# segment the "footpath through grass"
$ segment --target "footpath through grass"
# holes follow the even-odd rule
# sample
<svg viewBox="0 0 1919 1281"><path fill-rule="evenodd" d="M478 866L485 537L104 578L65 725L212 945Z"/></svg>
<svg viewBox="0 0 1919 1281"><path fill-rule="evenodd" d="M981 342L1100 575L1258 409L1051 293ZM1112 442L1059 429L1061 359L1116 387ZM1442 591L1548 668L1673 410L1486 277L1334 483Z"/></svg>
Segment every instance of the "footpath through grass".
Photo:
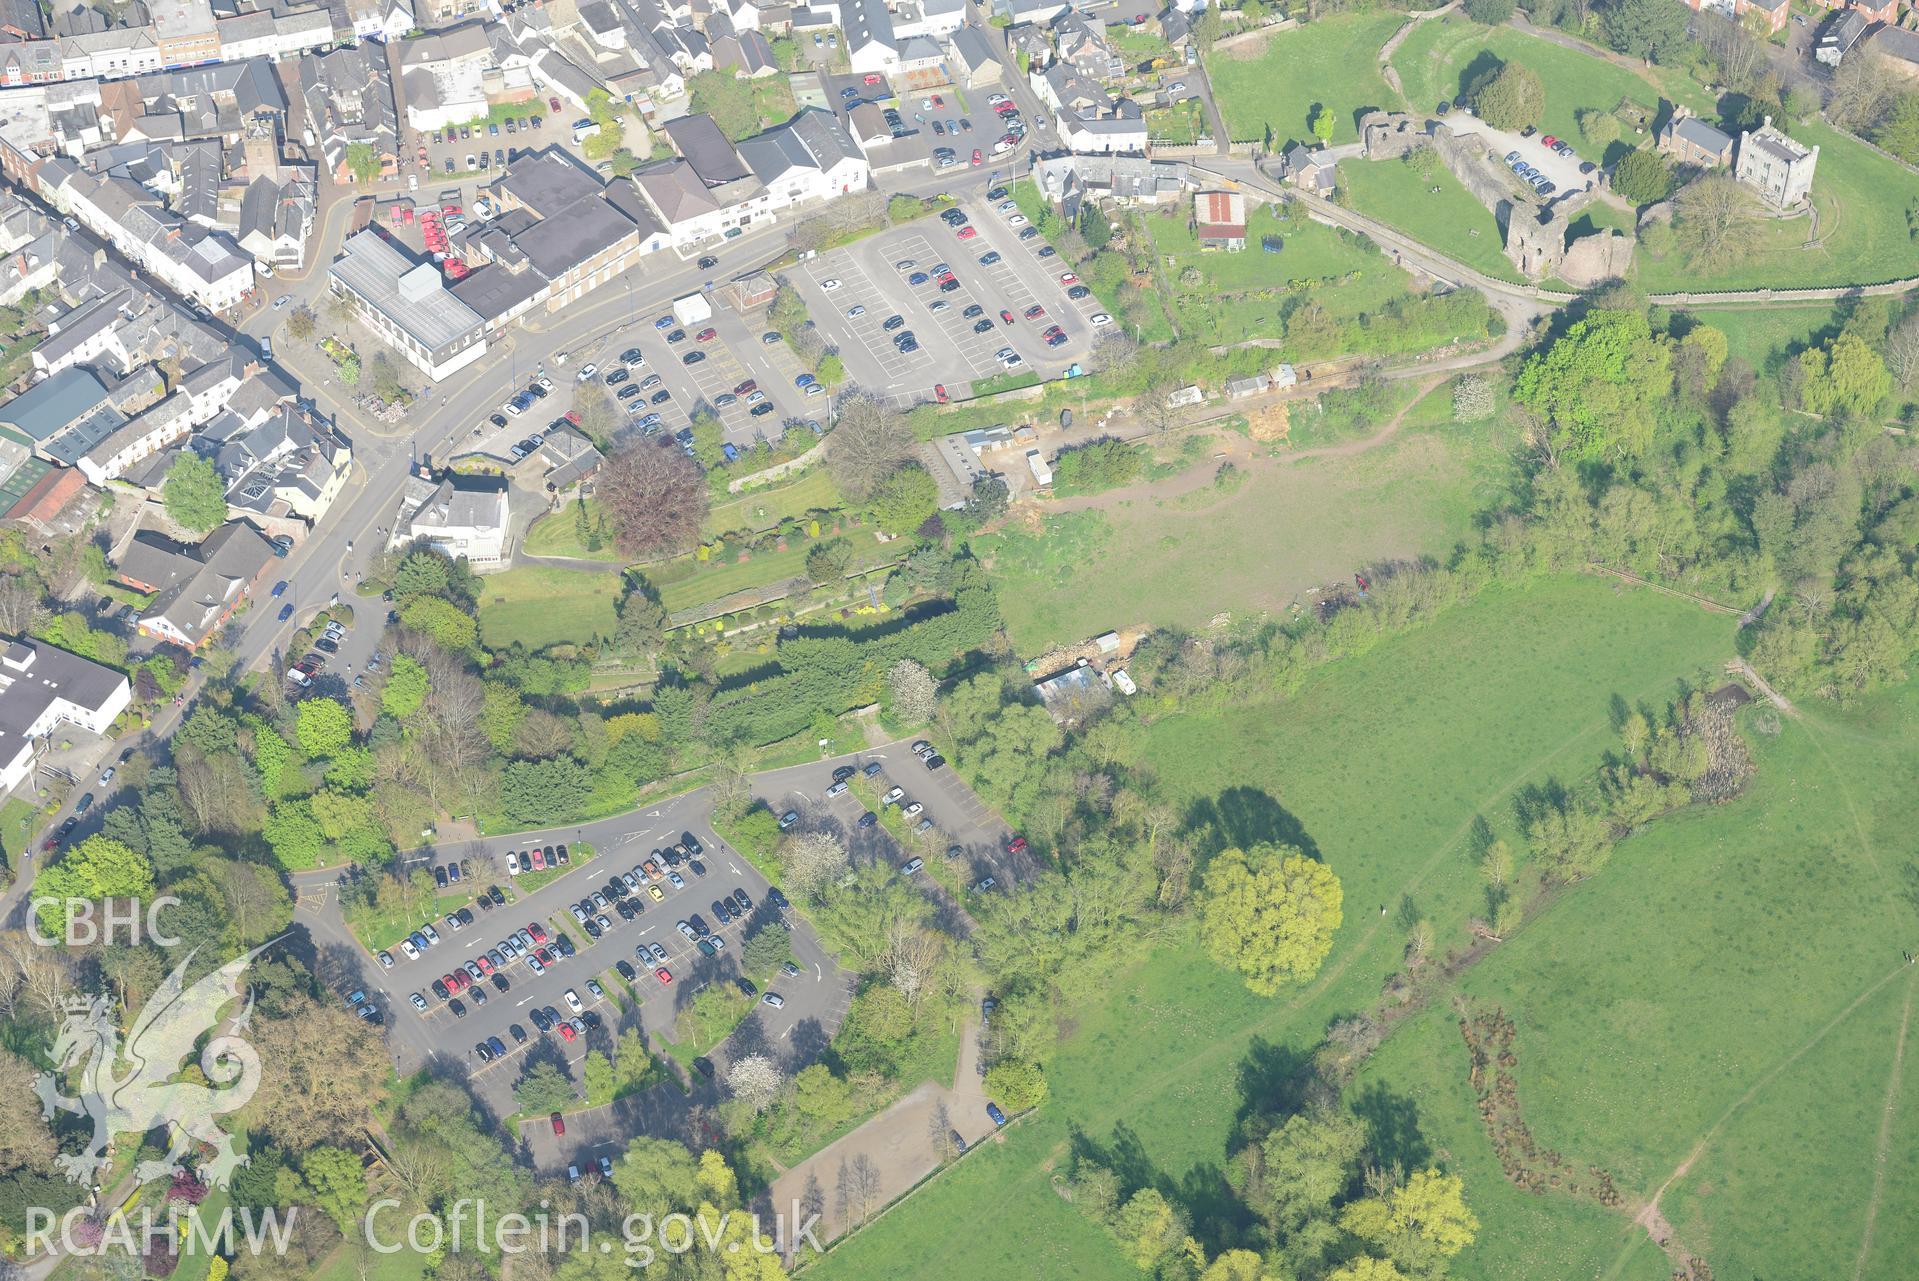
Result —
<svg viewBox="0 0 1919 1281"><path fill-rule="evenodd" d="M1478 904L1478 877L1465 840L1477 815L1507 826L1519 787L1588 772L1611 741L1610 699L1664 700L1677 678L1712 668L1731 650L1729 621L1671 600L1588 579L1559 579L1495 591L1356 660L1325 671L1289 702L1216 716L1175 716L1157 724L1143 757L1187 807L1213 806L1239 841L1269 839L1295 819L1345 884L1346 917L1322 976L1301 990L1262 1000L1206 958L1187 929L1112 979L1078 1010L1076 1028L1052 1060L1050 1098L1035 1119L836 1250L821 1264L823 1277L959 1276L1040 1280L1127 1275L1109 1238L1055 1195L1050 1183L1076 1130L1094 1145L1133 1144L1151 1179L1192 1187L1213 1183L1245 1091L1282 1073L1318 1040L1330 1018L1372 1004L1384 976L1399 965L1404 933L1377 912L1409 895L1449 941ZM1611 1260L1619 1235L1613 1215L1554 1215L1555 1238L1533 1244L1565 1265L1530 1277L1596 1276ZM1481 1241L1514 1235L1495 1173L1468 1180L1467 1193L1485 1221ZM1455 1262L1457 1277L1500 1276L1477 1246Z"/></svg>

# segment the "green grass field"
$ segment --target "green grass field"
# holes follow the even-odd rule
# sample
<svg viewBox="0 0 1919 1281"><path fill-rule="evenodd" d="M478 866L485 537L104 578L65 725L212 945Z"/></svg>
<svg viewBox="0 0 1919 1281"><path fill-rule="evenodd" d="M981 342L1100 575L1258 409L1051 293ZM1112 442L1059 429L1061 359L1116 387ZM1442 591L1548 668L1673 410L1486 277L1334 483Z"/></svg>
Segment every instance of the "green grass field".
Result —
<svg viewBox="0 0 1919 1281"><path fill-rule="evenodd" d="M1309 120L1314 104L1323 103L1335 114L1334 144L1356 140L1356 116L1365 109L1394 105L1395 96L1379 74L1378 49L1402 23L1402 16L1394 13L1362 12L1335 14L1277 34L1264 42L1220 50L1207 58L1207 70L1228 127L1236 141L1263 139L1269 130L1278 148L1293 140L1310 140Z"/></svg>
<svg viewBox="0 0 1919 1281"><path fill-rule="evenodd" d="M1808 247L1809 219L1762 222L1751 238L1751 248L1727 269L1703 277L1675 253L1659 260L1642 254L1636 283L1647 290L1729 289L1875 283L1919 275L1919 243L1909 234L1907 212L1919 207L1919 174L1873 152L1815 121L1793 128L1796 140L1821 147L1813 187L1813 202L1820 212L1819 245Z"/></svg>
<svg viewBox="0 0 1919 1281"><path fill-rule="evenodd" d="M589 550L577 537L577 509L575 503L567 503L559 510L541 517L529 528L522 545L522 551L529 556L567 557L599 561L618 561L623 559L618 551L608 542L596 550ZM600 512L598 500L586 499L584 504L589 522L597 524Z"/></svg>
<svg viewBox="0 0 1919 1281"><path fill-rule="evenodd" d="M1457 14L1421 24L1396 51L1393 62L1413 108L1430 113L1440 101L1458 97L1470 77L1488 64L1488 58L1523 64L1538 73L1546 89L1544 113L1536 123L1542 132L1565 137L1581 147L1576 114L1581 109L1613 110L1624 97L1651 111L1659 108L1661 91L1635 72L1506 26L1488 28ZM1687 104L1706 116L1710 105L1702 90L1694 85ZM1626 144L1636 141L1629 131Z"/></svg>
<svg viewBox="0 0 1919 1281"><path fill-rule="evenodd" d="M776 584L803 574L807 552L816 545L812 539L794 539L786 550L755 551L748 559L704 564L695 574L660 585L661 604L670 612L686 609L739 592ZM891 553L860 531L851 529L846 536L856 552L851 568L853 573L891 560Z"/></svg>
<svg viewBox="0 0 1919 1281"><path fill-rule="evenodd" d="M524 566L482 579L479 612L481 642L491 649L502 649L517 641L534 650L559 642L585 642L597 636L610 635L616 622L615 605L622 591L622 575L617 572L567 569L544 566Z"/></svg>
<svg viewBox="0 0 1919 1281"><path fill-rule="evenodd" d="M1909 233L1907 212L1919 206L1919 175L1815 121L1792 127L1796 140L1821 147L1812 198L1820 214L1817 245L1806 244L1813 227L1808 218L1762 222L1749 237L1750 247L1732 266L1706 275L1691 267L1677 251L1659 259L1640 253L1636 283L1646 291L1713 290L1875 283L1919 275L1919 244ZM1580 141L1576 113L1582 109L1612 110L1624 98L1657 113L1663 98L1676 100L1709 119L1718 114L1703 87L1677 73L1656 67L1643 74L1504 26L1490 29L1456 15L1421 24L1400 47L1393 60L1412 105L1425 111L1458 94L1466 81L1490 59L1518 61L1538 72L1546 87L1546 104L1538 124L1541 131ZM1380 177L1385 165L1341 165L1357 207L1483 270L1498 253L1500 238L1492 232L1491 257L1463 252L1489 236L1483 226L1473 245L1463 245L1462 227L1472 225L1471 196L1424 197L1417 218L1407 213L1414 190ZM1645 142L1649 136L1627 133L1624 146ZM1497 274L1512 278L1501 257ZM1491 214L1477 214L1489 227Z"/></svg>
<svg viewBox="0 0 1919 1281"><path fill-rule="evenodd" d="M1346 578L1359 566L1390 557L1447 551L1504 481L1505 461L1493 430L1454 435L1446 431L1412 435L1356 456L1259 468L1232 493L1186 501L1114 500L1098 510L1049 514L1042 533L1013 532L974 539L974 546L990 562L1014 647L1024 655L1132 623L1202 627L1218 611L1279 612L1308 587Z"/></svg>
<svg viewBox="0 0 1919 1281"><path fill-rule="evenodd" d="M801 517L810 511L836 508L840 500L832 479L823 467L813 466L788 484L751 491L723 502L715 501L704 526L709 533L716 534L736 530L762 530L774 527L784 519Z"/></svg>
<svg viewBox="0 0 1919 1281"><path fill-rule="evenodd" d="M1351 208L1380 220L1463 263L1499 280L1519 281L1519 275L1503 252L1504 237L1495 216L1442 167L1425 176L1412 166L1399 160L1367 161L1355 158L1340 165L1340 180L1345 186Z"/></svg>
<svg viewBox="0 0 1919 1281"><path fill-rule="evenodd" d="M1650 1196L1689 1158L1695 1161L1660 1202L1680 1238L1724 1276L1854 1275L1885 1124L1887 1175L1863 1278L1906 1276L1919 1233L1913 1220L1915 1092L1909 1070L1887 1113L1892 1055L1919 982L1900 956L1914 939L1909 832L1919 817L1919 692L1907 687L1851 714L1816 708L1775 736L1748 733L1760 770L1747 794L1725 807L1664 819L1625 844L1599 878L1564 897L1470 974L1464 988L1477 1001L1500 1004L1516 1021L1519 1095L1539 1142L1609 1169L1629 1195ZM1433 1143L1472 1161L1469 1186L1496 1182L1491 1154L1461 1078L1465 1047L1448 1011L1432 1010L1376 1059L1367 1078L1412 1099ZM1475 1276L1536 1276L1537 1229L1484 1241ZM1664 1276L1630 1234L1617 1219L1614 1256L1631 1260L1629 1276ZM1573 1205L1502 1190L1539 1230Z"/></svg>
<svg viewBox="0 0 1919 1281"><path fill-rule="evenodd" d="M1508 824L1513 796L1524 785L1588 772L1610 742L1609 699L1662 700L1679 678L1716 665L1732 648L1729 622L1672 601L1587 579L1561 579L1495 591L1354 661L1325 670L1289 702L1211 718L1169 717L1151 731L1143 758L1181 802L1219 799L1229 787L1252 790L1241 810L1257 817L1271 799L1297 819L1345 884L1346 917L1326 967L1311 985L1274 999L1259 999L1206 959L1185 929L1105 985L1103 996L1083 1004L1049 1071L1051 1098L1035 1119L833 1252L823 1267L827 1278L895 1277L911 1258L915 1275L1046 1278L1127 1276L1107 1238L1053 1194L1049 1181L1076 1130L1098 1145L1133 1139L1156 1174L1174 1186L1213 1180L1248 1079L1313 1046L1332 1017L1370 1004L1400 959L1404 933L1374 910L1410 895L1449 944L1478 902L1478 881L1466 843L1476 815ZM1598 1276L1623 1240L1621 1218L1571 1203L1548 1211L1553 1239L1511 1243L1547 1253L1561 1265L1539 1277ZM1481 1241L1517 1235L1526 1226L1498 1216L1509 1200L1495 1172L1468 1180L1468 1196L1486 1221ZM1458 1277L1505 1276L1490 1261L1507 1257L1481 1245L1454 1262ZM1243 839L1258 839L1267 828L1253 818ZM1620 1276L1647 1281L1660 1273L1639 1269ZM1462 1049L1456 1086L1465 1093Z"/></svg>
<svg viewBox="0 0 1919 1281"><path fill-rule="evenodd" d="M1727 335L1729 355L1743 359L1755 369L1764 372L1776 365L1785 355L1809 345L1815 336L1837 329L1841 319L1830 304L1821 303L1812 306L1794 307L1688 308L1685 313L1700 322L1722 330Z"/></svg>

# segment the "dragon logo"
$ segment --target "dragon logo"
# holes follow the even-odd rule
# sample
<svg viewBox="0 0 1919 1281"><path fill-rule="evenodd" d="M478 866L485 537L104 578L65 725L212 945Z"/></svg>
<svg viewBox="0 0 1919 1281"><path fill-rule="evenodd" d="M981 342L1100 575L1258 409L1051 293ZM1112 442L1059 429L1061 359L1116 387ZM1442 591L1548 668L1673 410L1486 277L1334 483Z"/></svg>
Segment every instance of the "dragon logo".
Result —
<svg viewBox="0 0 1919 1281"><path fill-rule="evenodd" d="M205 1081L178 1079L198 1043L216 1028L222 1008L242 995L240 978L270 941L186 986L184 975L195 953L189 952L140 1011L122 1047L104 994L69 1002L67 1018L53 1046L54 1072L40 1074L34 1085L48 1119L58 1110L91 1117L95 1132L85 1152L57 1156L57 1163L70 1182L89 1182L110 1164L106 1149L115 1134L142 1134L164 1125L170 1137L170 1147L162 1159L140 1162L134 1175L141 1182L182 1172L181 1160L194 1141L212 1146L216 1155L197 1175L208 1187L225 1188L235 1170L248 1161L214 1119L245 1105L258 1089L262 1069L257 1053L239 1034L247 1027L252 1007L251 995L225 1032L209 1038L197 1060ZM79 1068L80 1096L60 1095L55 1073Z"/></svg>

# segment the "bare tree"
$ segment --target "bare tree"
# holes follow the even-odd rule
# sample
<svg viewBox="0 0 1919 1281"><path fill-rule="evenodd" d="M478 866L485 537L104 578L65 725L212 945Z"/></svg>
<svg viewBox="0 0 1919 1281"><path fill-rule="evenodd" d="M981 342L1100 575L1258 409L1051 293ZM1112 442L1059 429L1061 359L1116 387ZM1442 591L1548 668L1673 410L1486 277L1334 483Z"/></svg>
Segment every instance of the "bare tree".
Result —
<svg viewBox="0 0 1919 1281"><path fill-rule="evenodd" d="M848 852L838 838L827 832L809 831L789 838L780 849L780 859L789 891L804 897L813 897L839 878L848 867Z"/></svg>
<svg viewBox="0 0 1919 1281"><path fill-rule="evenodd" d="M842 1222L857 1225L865 1222L880 1194L880 1173L877 1165L869 1155L860 1152L850 1159L842 1161L837 1179L838 1201Z"/></svg>
<svg viewBox="0 0 1919 1281"><path fill-rule="evenodd" d="M580 428L588 436L604 448L614 437L623 420L612 394L601 381L594 379L577 386L572 407L580 414Z"/></svg>
<svg viewBox="0 0 1919 1281"><path fill-rule="evenodd" d="M619 549L627 555L649 557L689 551L696 542L708 507L708 489L698 465L679 449L644 438L608 457L597 482L597 495L612 524Z"/></svg>
<svg viewBox="0 0 1919 1281"><path fill-rule="evenodd" d="M1114 373L1132 364L1138 354L1138 344L1130 335L1116 327L1109 327L1093 348L1088 360L1088 368L1094 373Z"/></svg>
<svg viewBox="0 0 1919 1281"><path fill-rule="evenodd" d="M909 1008L917 1012L929 979L939 962L943 949L939 935L907 922L895 920L889 934L882 962L888 980L907 1002Z"/></svg>
<svg viewBox="0 0 1919 1281"><path fill-rule="evenodd" d="M51 1017L58 1018L71 976L59 950L40 946L24 931L15 930L0 934L0 996L4 996L5 1010L10 1019L21 1009L37 1010Z"/></svg>
<svg viewBox="0 0 1919 1281"><path fill-rule="evenodd" d="M1759 214L1751 192L1728 174L1716 173L1701 177L1680 191L1675 199L1674 228L1678 243L1692 268L1717 269L1728 265L1746 251Z"/></svg>
<svg viewBox="0 0 1919 1281"><path fill-rule="evenodd" d="M1705 53L1716 63L1727 86L1737 92L1745 93L1753 87L1756 76L1769 66L1764 47L1735 20L1702 11L1695 21L1695 34Z"/></svg>
<svg viewBox="0 0 1919 1281"><path fill-rule="evenodd" d="M0 634L19 636L29 631L42 612L41 590L38 581L28 574L10 573L0 576Z"/></svg>
<svg viewBox="0 0 1919 1281"><path fill-rule="evenodd" d="M1892 331L1888 338L1885 354L1886 362L1901 391L1910 392L1919 381L1919 311L1907 315Z"/></svg>
<svg viewBox="0 0 1919 1281"><path fill-rule="evenodd" d="M1868 53L1862 57L1847 56L1833 77L1832 92L1827 102L1826 113L1828 120L1835 125L1857 132L1869 131L1884 118L1899 97L1901 78L1883 56Z"/></svg>
<svg viewBox="0 0 1919 1281"><path fill-rule="evenodd" d="M1180 385L1175 381L1164 376L1155 378L1133 402L1134 414L1153 431L1162 434L1170 430L1180 422L1180 407L1173 403L1172 396Z"/></svg>
<svg viewBox="0 0 1919 1281"><path fill-rule="evenodd" d="M839 402L835 427L830 437L826 464L843 493L856 500L863 500L889 475L911 456L915 442L911 428L896 410L866 394L844 396Z"/></svg>
<svg viewBox="0 0 1919 1281"><path fill-rule="evenodd" d="M734 1096L757 1112L764 1111L778 1096L784 1084L784 1075L777 1063L769 1055L753 1053L732 1063L727 1070L727 1086Z"/></svg>
<svg viewBox="0 0 1919 1281"><path fill-rule="evenodd" d="M937 1158L942 1164L947 1164L956 1154L950 1136L952 1129L950 1112L943 1100L936 1100L934 1107L927 1117L927 1136Z"/></svg>

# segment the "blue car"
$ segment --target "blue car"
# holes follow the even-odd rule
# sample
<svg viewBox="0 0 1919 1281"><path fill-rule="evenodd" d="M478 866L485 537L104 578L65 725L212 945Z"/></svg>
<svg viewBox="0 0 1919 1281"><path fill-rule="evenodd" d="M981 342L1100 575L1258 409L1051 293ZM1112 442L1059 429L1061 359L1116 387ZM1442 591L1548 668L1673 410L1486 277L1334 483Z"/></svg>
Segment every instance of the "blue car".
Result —
<svg viewBox="0 0 1919 1281"><path fill-rule="evenodd" d="M809 373L805 373L796 377L795 382L796 388L804 388L814 383L816 379L814 375Z"/></svg>
<svg viewBox="0 0 1919 1281"><path fill-rule="evenodd" d="M655 326L656 330L665 330L673 327L675 322L672 316L669 315L658 318L655 322Z"/></svg>
<svg viewBox="0 0 1919 1281"><path fill-rule="evenodd" d="M908 283L913 286L925 285L930 279L927 273L915 271L909 278Z"/></svg>
<svg viewBox="0 0 1919 1281"><path fill-rule="evenodd" d="M280 580L274 586L271 591L271 595L276 598L284 594L287 588L288 584L286 580Z"/></svg>
<svg viewBox="0 0 1919 1281"><path fill-rule="evenodd" d="M989 1102L986 1108L988 1116L997 1127L1005 1124L1007 1119L1005 1115L995 1103Z"/></svg>
<svg viewBox="0 0 1919 1281"><path fill-rule="evenodd" d="M727 463L732 463L737 461L739 456L739 452L736 446L731 443L725 443L722 447L722 454Z"/></svg>
<svg viewBox="0 0 1919 1281"><path fill-rule="evenodd" d="M277 616L278 620L282 622L286 621L292 617L294 610L293 604L289 603L282 606Z"/></svg>

